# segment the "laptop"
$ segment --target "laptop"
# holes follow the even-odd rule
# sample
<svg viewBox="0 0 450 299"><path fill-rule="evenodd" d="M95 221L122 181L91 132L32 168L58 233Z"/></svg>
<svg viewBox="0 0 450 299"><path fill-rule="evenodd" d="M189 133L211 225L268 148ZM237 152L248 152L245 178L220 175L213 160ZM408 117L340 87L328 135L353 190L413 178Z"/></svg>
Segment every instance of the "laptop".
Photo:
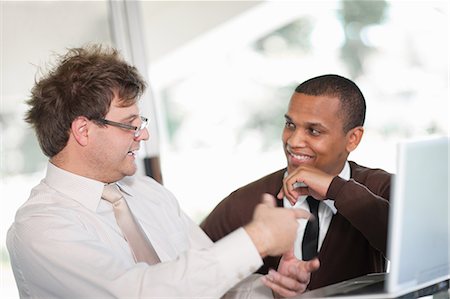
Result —
<svg viewBox="0 0 450 299"><path fill-rule="evenodd" d="M307 292L294 298L322 298L326 297L341 298L416 298L449 289L450 271L450 211L448 186L449 180L449 137L435 137L426 139L402 141L397 146L397 171L393 179L389 220L387 251L389 262L389 273L381 273L371 274L345 281Z"/></svg>

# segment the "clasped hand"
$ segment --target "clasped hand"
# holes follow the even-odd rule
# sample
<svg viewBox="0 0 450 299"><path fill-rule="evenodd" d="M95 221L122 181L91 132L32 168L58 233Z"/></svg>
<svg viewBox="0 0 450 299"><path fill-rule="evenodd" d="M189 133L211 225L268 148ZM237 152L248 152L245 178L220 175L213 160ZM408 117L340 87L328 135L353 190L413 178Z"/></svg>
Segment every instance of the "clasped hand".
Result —
<svg viewBox="0 0 450 299"><path fill-rule="evenodd" d="M285 196L293 206L297 201L298 197L302 195L310 195L318 200L322 200L326 198L326 194L334 176L331 175L319 169L309 165L305 165L297 168L291 173L288 174L284 179L282 188L276 198L281 199Z"/></svg>

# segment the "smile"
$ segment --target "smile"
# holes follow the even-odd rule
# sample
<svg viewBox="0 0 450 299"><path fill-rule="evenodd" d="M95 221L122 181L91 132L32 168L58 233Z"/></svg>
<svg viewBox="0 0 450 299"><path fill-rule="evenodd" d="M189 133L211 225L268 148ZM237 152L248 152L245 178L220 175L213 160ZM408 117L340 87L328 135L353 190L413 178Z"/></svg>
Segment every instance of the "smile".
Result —
<svg viewBox="0 0 450 299"><path fill-rule="evenodd" d="M135 157L133 156L136 156L137 152L137 151L138 150L130 150L127 154L127 155Z"/></svg>
<svg viewBox="0 0 450 299"><path fill-rule="evenodd" d="M308 155L300 154L295 154L289 151L289 150L288 148L288 152L290 156L299 161L308 161L313 159L313 157Z"/></svg>

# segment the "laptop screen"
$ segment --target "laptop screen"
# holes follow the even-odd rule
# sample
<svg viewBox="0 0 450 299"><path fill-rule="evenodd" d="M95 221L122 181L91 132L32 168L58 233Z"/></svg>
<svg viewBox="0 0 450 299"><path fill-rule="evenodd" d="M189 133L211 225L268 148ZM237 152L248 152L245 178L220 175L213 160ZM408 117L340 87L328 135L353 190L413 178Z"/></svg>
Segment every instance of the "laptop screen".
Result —
<svg viewBox="0 0 450 299"><path fill-rule="evenodd" d="M450 250L449 197L448 186L449 178L448 174L449 158L449 137L402 142L398 145L397 172L393 180L390 213L390 227L388 249L388 258L392 261L387 283L387 292L393 292L417 289L421 287L425 287L449 278L450 274Z"/></svg>

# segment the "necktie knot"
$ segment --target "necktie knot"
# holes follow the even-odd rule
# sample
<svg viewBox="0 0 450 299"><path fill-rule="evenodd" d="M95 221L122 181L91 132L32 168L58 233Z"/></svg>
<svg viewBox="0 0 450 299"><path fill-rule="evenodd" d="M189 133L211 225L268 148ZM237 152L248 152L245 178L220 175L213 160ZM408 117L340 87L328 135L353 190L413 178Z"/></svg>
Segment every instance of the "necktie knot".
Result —
<svg viewBox="0 0 450 299"><path fill-rule="evenodd" d="M123 196L117 185L118 184L111 184L105 185L102 195L102 198L112 204L116 203L118 201L123 198Z"/></svg>
<svg viewBox="0 0 450 299"><path fill-rule="evenodd" d="M142 228L134 217L124 197L117 184L111 184L105 185L102 195L103 199L111 203L113 208L115 219L122 233L130 248L136 262L146 262L149 264L155 264L160 262L158 255L145 234Z"/></svg>
<svg viewBox="0 0 450 299"><path fill-rule="evenodd" d="M310 196L309 195L306 199L310 208L310 212L316 216L317 216L316 213L317 215L319 204L320 202L312 197Z"/></svg>

